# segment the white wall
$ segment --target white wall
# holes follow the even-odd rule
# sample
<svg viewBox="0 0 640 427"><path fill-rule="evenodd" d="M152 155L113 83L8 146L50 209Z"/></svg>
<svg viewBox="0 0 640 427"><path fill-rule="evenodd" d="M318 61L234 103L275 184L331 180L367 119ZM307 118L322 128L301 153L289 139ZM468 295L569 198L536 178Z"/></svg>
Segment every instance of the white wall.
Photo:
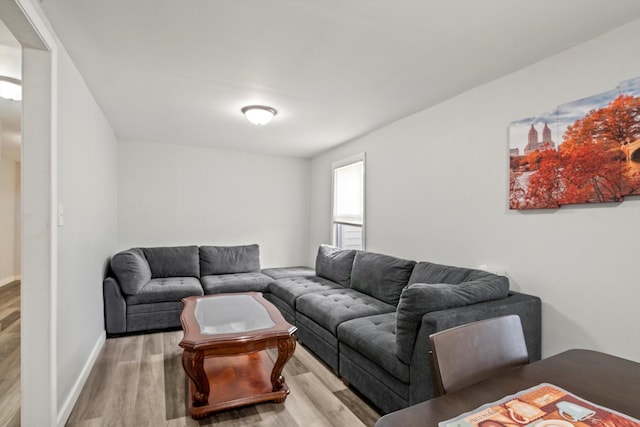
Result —
<svg viewBox="0 0 640 427"><path fill-rule="evenodd" d="M57 139L58 202L64 206L64 226L58 228L57 343L57 396L59 413L70 410L94 357L104 338L102 283L107 262L115 250L117 235L117 141L111 128L77 70L65 52L61 51L58 58L57 79L58 102Z"/></svg>
<svg viewBox="0 0 640 427"><path fill-rule="evenodd" d="M3 156L0 156L0 267L0 286L10 283L20 278L21 222L20 195L21 190L20 169L20 163L14 161Z"/></svg>
<svg viewBox="0 0 640 427"><path fill-rule="evenodd" d="M553 110L558 105L614 88L620 81L640 76L640 58L637 41L640 37L640 20L607 34L388 126L313 159L311 181L310 260L319 243L330 241L330 163L361 151L366 151L366 233L367 249L409 258L472 267L487 264L506 269L514 289L540 296L543 302L543 352L546 356L577 347L599 350L640 361L640 293L638 263L640 200L629 198L620 205L565 206L558 210L518 212L508 210L508 124L518 119Z"/></svg>
<svg viewBox="0 0 640 427"><path fill-rule="evenodd" d="M236 245L256 243L260 245L262 267L296 265L307 262L308 234L308 214L309 160L266 156L225 150L125 140L118 143L118 248L173 245Z"/></svg>

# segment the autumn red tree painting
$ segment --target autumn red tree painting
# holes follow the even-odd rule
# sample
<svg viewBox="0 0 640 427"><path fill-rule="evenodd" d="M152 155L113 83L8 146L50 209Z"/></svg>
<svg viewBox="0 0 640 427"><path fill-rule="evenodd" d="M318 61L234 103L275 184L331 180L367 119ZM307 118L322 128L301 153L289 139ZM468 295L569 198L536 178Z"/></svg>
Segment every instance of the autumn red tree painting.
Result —
<svg viewBox="0 0 640 427"><path fill-rule="evenodd" d="M601 94L597 99L588 98L560 108L557 112L531 121L527 136L527 144L521 149L511 144L509 205L511 209L530 209L553 208L569 204L620 202L625 195L640 194L640 79L638 79L637 94L615 92L615 98L612 93ZM556 133L561 135L561 141L556 148L552 132L553 127L557 128ZM584 106L597 101L601 103L583 115ZM544 120L543 139L539 142L537 129L541 127ZM581 114L578 118L568 113L580 110ZM518 132L511 130L511 139L518 137ZM521 130L520 139L524 141L524 132ZM524 128L524 120L517 124Z"/></svg>

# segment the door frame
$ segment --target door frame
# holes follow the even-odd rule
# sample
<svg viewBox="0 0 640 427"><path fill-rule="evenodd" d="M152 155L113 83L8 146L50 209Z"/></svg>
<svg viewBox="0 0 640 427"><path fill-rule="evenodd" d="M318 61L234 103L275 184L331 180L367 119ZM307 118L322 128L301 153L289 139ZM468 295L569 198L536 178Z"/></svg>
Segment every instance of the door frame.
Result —
<svg viewBox="0 0 640 427"><path fill-rule="evenodd" d="M22 46L22 80L23 84L22 119L22 203L21 363L21 425L55 426L62 420L58 420L56 352L57 334L57 233L55 216L57 201L56 86L57 43L40 8L31 0L0 0L0 17Z"/></svg>

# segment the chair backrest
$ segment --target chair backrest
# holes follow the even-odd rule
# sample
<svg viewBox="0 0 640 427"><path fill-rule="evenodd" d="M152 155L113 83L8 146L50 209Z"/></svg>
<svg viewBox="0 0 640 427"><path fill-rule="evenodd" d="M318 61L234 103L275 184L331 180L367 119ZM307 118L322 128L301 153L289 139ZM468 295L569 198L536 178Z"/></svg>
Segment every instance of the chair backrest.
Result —
<svg viewBox="0 0 640 427"><path fill-rule="evenodd" d="M511 367L529 363L528 353L520 319L516 314L466 324L430 335L432 369L435 393L441 395L477 383Z"/></svg>

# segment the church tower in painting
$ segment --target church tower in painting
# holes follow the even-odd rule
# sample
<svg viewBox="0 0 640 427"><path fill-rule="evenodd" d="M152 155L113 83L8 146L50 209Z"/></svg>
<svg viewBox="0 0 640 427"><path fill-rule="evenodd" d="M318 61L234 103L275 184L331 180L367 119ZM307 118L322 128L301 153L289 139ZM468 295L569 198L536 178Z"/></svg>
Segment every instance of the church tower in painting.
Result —
<svg viewBox="0 0 640 427"><path fill-rule="evenodd" d="M530 129L528 133L528 142L524 149L524 154L526 155L532 152L544 149L555 149L555 144L552 138L551 131L546 122L542 131L542 141L538 141L538 132L532 122Z"/></svg>
<svg viewBox="0 0 640 427"><path fill-rule="evenodd" d="M551 130L548 126L546 122L543 129L543 138L542 143L545 144L550 144L550 146L555 147L555 145L551 138Z"/></svg>
<svg viewBox="0 0 640 427"><path fill-rule="evenodd" d="M537 146L538 142L538 133L534 126L533 122L530 129L528 133L528 142L527 147L530 147L534 149L533 147ZM527 148L525 148L525 153L527 150Z"/></svg>

